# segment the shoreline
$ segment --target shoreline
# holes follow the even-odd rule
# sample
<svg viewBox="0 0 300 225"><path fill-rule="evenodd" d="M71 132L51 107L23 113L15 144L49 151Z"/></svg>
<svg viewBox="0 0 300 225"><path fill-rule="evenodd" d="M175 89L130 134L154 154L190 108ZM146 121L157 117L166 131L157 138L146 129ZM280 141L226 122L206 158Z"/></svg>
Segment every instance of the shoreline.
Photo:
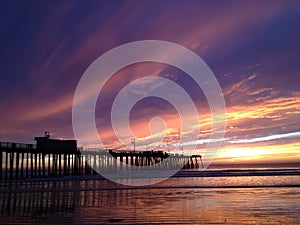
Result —
<svg viewBox="0 0 300 225"><path fill-rule="evenodd" d="M169 178L182 178L203 177L241 177L250 176L248 177L255 176L300 176L300 169L297 168L293 169L279 169L246 169L242 170L236 169L214 170L180 170ZM42 178L44 177L30 178L25 178L16 180L12 179L4 180L0 180L0 184L5 183L13 183L36 182L59 181L74 181L97 180L108 180L103 176L99 174L97 175L88 175L70 176L52 177ZM157 171L157 173L151 173L150 176L145 177L147 178L162 178L164 175L163 171ZM126 173L118 172L120 173L116 173L116 178L123 179L132 179L129 174L126 177ZM146 178L142 176L143 175L149 175L145 172L141 173L141 176L142 177L136 177L133 179L140 179ZM110 173L106 175L111 175Z"/></svg>

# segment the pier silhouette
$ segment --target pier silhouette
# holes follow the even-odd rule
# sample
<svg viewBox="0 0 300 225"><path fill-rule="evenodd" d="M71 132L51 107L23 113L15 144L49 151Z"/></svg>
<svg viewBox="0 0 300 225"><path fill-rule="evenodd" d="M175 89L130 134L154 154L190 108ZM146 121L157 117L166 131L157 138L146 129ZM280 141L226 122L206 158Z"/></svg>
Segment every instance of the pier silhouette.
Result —
<svg viewBox="0 0 300 225"><path fill-rule="evenodd" d="M188 169L199 168L202 166L201 155L196 155L188 156L177 154L172 154L161 151L134 151L107 149L88 149L78 148L75 140L67 140L51 139L48 133L43 137L36 137L37 145L20 143L4 142L0 142L0 172L0 180L14 180L30 178L39 178L88 175L98 175L97 171L106 172L128 170L129 166L142 167L150 166L154 167L164 160L168 159L167 163L164 163L164 167L159 169L174 169L179 167Z"/></svg>

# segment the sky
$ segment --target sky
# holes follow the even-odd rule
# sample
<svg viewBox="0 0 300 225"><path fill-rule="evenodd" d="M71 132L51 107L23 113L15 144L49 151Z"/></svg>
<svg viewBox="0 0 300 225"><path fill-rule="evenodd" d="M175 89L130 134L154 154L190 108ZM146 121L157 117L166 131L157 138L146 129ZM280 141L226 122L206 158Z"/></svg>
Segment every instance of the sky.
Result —
<svg viewBox="0 0 300 225"><path fill-rule="evenodd" d="M33 137L43 135L45 131L50 131L53 138L74 139L72 124L72 107L75 92L81 78L87 69L99 56L116 47L131 42L145 40L162 40L178 44L194 52L204 61L214 74L221 88L226 106L226 124L225 135L216 162L224 163L287 162L300 162L300 25L300 1L107 1L33 1L7 1L1 3L0 12L0 75L0 141L33 143ZM197 133L197 138L181 144L180 150L185 151L191 142L197 145L197 153L202 154L210 140L211 130L211 112L204 92L186 73L176 67L156 62L145 62L128 65L111 76L102 89L95 108L95 119L99 136L106 147L119 148L125 147L118 140L112 127L111 112L114 100L121 91L124 98L139 94L147 95L152 90L161 88L166 96L180 97L178 92L164 88L166 80L171 81L183 88L195 104L199 124L190 127L190 133ZM139 150L158 150L163 148L173 152L179 148L176 144L182 134L178 109L164 99L148 96L136 103L130 111L129 123L136 140L136 145ZM159 79L154 83L144 77L150 77ZM185 110L189 118L196 117ZM128 84L132 84L124 92L124 87ZM182 110L188 107L182 102ZM87 139L79 144L88 143L88 132Z"/></svg>

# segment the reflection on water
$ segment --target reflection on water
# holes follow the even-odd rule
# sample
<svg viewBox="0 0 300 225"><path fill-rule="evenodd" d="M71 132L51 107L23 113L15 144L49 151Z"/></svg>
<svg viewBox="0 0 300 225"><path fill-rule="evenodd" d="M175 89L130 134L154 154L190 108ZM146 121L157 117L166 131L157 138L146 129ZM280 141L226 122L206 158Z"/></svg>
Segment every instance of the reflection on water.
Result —
<svg viewBox="0 0 300 225"><path fill-rule="evenodd" d="M300 191L299 187L287 188L283 187L255 188L233 188L229 187L207 188L191 188L185 187L177 188L164 186L153 188L149 187L144 189L113 189L112 184L106 181L91 181L31 182L31 184L21 185L13 191L8 186L2 185L0 196L0 224L29 224L33 223L52 224L68 223L73 224L147 224L151 223L158 224L300 224ZM183 182L187 182L186 178L172 178L167 185ZM112 188L108 190L102 190L95 187L100 184ZM77 188L82 187L76 191L72 190ZM96 189L90 189L93 185Z"/></svg>
<svg viewBox="0 0 300 225"><path fill-rule="evenodd" d="M216 187L220 188L237 187L300 187L300 175L289 176L240 176L218 177L175 177L156 184L151 186L151 188L172 188L170 187L179 188L199 188ZM29 192L66 191L102 190L120 189L133 188L101 179L72 180L73 178L69 180L56 179L52 180L41 180L33 182L28 181L18 182L10 181L4 182L0 182L0 192ZM149 188L149 186L141 186L140 189Z"/></svg>

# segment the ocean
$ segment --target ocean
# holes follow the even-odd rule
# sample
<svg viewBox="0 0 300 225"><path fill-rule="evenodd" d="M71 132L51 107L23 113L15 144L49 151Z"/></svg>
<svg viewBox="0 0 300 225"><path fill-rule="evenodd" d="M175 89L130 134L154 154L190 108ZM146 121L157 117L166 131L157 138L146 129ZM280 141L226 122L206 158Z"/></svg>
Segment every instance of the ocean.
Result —
<svg viewBox="0 0 300 225"><path fill-rule="evenodd" d="M20 181L0 181L0 224L118 224L300 224L300 166L295 164L287 165L259 165L248 165L214 166L205 171L187 170L182 171L175 176L159 183L149 186L132 187L120 185L98 177L70 177L46 179L31 179Z"/></svg>

